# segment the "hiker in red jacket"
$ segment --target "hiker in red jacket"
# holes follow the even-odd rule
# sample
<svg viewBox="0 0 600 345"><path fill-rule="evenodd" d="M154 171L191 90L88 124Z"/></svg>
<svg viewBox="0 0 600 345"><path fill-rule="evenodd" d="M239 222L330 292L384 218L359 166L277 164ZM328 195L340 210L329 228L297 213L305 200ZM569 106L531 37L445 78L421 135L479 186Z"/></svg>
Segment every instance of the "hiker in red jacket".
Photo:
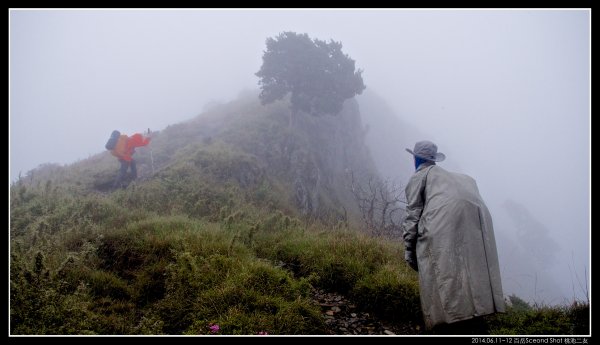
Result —
<svg viewBox="0 0 600 345"><path fill-rule="evenodd" d="M150 137L145 137L141 134L137 133L129 137L125 134L121 134L114 148L111 152L114 156L118 158L121 165L119 174L115 182L115 187L123 186L128 168L130 168L132 179L137 179L137 172L136 163L132 156L134 153L136 147L140 147L148 145L150 141Z"/></svg>

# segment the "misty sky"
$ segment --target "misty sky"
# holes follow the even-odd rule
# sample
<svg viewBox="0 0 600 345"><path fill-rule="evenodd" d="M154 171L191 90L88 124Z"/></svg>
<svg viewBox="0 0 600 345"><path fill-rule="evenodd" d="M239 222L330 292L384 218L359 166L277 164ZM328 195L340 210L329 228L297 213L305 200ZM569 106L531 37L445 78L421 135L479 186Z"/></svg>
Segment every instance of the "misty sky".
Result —
<svg viewBox="0 0 600 345"><path fill-rule="evenodd" d="M572 269L589 278L590 198L590 10L290 10L10 10L10 30L10 153L9 182L44 162L67 164L103 151L106 140L113 128L129 134L150 129L158 130L198 115L209 101L229 102L244 89L256 89L265 39L286 31L306 33L312 38L341 40L344 50L363 71L366 87L383 97L403 120L416 126L448 156L441 166L456 167L475 178L493 215L499 218L506 201L522 204L559 247L556 264L548 269L563 286L568 298L582 293L579 287L572 288ZM496 230L512 236L519 231L510 221L495 218ZM390 148L390 159L410 160L403 147Z"/></svg>

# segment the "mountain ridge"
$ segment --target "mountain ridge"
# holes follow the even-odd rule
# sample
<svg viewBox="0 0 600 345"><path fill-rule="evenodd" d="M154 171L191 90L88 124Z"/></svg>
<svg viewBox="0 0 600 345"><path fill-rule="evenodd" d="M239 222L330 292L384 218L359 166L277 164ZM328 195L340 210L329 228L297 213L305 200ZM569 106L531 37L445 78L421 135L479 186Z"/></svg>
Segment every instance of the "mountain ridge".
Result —
<svg viewBox="0 0 600 345"><path fill-rule="evenodd" d="M367 234L347 176L356 176L356 183L368 183L378 176L364 140L366 131L356 101L350 99L337 117L301 116L291 129L288 124L289 105L285 100L263 107L251 94L226 104L215 106L192 119L151 134L153 142L136 153L140 178L121 190L111 188L119 166L109 152L103 152L68 166L43 165L10 186L10 334L373 334L375 328L369 323L354 323L354 315L372 314L396 325L396 329L420 334L422 327L417 275L404 263L402 242ZM535 323L520 332L585 333L586 305L562 313L547 312L561 324ZM501 317L490 319L490 332L510 332L522 325ZM318 304L322 297L327 302L334 295L336 309ZM539 315L524 310L523 324ZM353 303L346 311L338 301ZM378 328L377 332L389 334L389 328Z"/></svg>

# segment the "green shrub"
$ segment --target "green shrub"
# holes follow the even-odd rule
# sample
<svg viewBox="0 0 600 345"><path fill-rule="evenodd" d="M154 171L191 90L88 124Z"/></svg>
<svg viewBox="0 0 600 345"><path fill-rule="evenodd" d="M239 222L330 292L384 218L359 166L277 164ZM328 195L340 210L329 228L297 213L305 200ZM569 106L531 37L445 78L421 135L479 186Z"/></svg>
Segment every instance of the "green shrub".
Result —
<svg viewBox="0 0 600 345"><path fill-rule="evenodd" d="M491 334L504 335L573 335L577 334L584 335L589 334L589 304L578 304L569 307L563 306L556 306L552 307L546 306L526 309L511 307L507 308L507 312L490 316L486 318Z"/></svg>
<svg viewBox="0 0 600 345"><path fill-rule="evenodd" d="M91 298L84 284L80 285L74 292L65 294L61 292L59 282L54 279L46 267L44 255L39 252L35 256L34 262L30 264L18 253L11 254L10 305L10 334L94 334L94 324L95 316L89 309Z"/></svg>
<svg viewBox="0 0 600 345"><path fill-rule="evenodd" d="M418 281L415 272L409 272L403 266L396 264L389 264L383 266L372 274L367 275L357 282L355 286L351 292L351 296L358 306L365 309L374 311L376 313L392 320L404 322L414 321L418 321L422 319Z"/></svg>

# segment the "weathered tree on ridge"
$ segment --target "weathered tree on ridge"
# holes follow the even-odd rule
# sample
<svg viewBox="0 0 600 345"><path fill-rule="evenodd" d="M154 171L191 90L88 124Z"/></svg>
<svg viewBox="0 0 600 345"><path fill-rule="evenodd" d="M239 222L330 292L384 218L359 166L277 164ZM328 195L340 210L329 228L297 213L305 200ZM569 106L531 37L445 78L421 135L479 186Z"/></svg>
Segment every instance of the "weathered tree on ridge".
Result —
<svg viewBox="0 0 600 345"><path fill-rule="evenodd" d="M299 34L292 32L284 32L273 38L267 38L266 43L267 48L263 56L263 63L260 69L256 74L260 79L259 84L261 88L260 98L263 105L282 99L287 95L291 93L291 111L290 126L296 114L300 111L317 116L327 114L336 115L341 111L344 101L361 93L365 88L362 78L362 69L355 70L355 61L342 52L342 43L331 40L328 42L316 39L311 40L307 34Z"/></svg>

